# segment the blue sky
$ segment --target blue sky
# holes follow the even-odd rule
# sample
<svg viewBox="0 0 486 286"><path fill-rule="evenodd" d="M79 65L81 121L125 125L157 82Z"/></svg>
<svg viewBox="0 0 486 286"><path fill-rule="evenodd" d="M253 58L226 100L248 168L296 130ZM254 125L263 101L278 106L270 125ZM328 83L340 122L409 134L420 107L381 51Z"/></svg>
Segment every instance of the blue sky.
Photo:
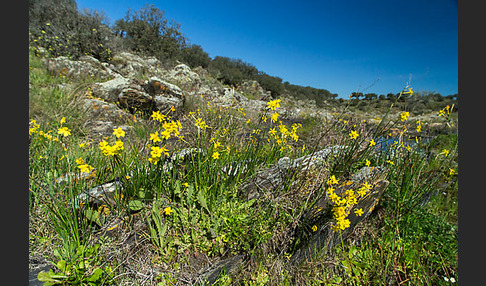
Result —
<svg viewBox="0 0 486 286"><path fill-rule="evenodd" d="M388 0L378 0L266 1L198 1L156 0L152 2L129 0L110 1L94 0L76 0L79 10L92 9L103 11L111 24L124 17L128 9L139 10L146 2L166 12L165 16L181 24L181 30L191 43L200 45L211 57L222 56L241 59L272 76L278 76L292 84L326 89L345 99L353 92L385 94L400 92L409 80L415 91L432 91L446 95L458 93L458 15L457 0L412 0L408 1Z"/></svg>

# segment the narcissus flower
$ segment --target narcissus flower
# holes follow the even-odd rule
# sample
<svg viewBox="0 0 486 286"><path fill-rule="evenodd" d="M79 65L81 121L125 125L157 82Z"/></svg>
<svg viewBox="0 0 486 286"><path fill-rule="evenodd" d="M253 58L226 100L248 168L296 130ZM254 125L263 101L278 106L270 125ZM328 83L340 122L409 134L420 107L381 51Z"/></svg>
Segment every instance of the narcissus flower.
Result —
<svg viewBox="0 0 486 286"><path fill-rule="evenodd" d="M268 108L275 111L275 110L277 110L275 109L280 107L279 103L281 100L279 99L274 100L270 101L266 104L268 104Z"/></svg>
<svg viewBox="0 0 486 286"><path fill-rule="evenodd" d="M402 112L401 114L400 112L399 119L399 120L403 122L404 121L406 121L410 114L409 112Z"/></svg>
<svg viewBox="0 0 486 286"><path fill-rule="evenodd" d="M349 134L350 138L354 140L355 139L360 135L354 130L352 130Z"/></svg>
<svg viewBox="0 0 486 286"><path fill-rule="evenodd" d="M173 211L171 207L169 207L171 206L167 207L164 209L164 213L167 215L170 215Z"/></svg>
<svg viewBox="0 0 486 286"><path fill-rule="evenodd" d="M76 166L81 170L79 171L87 173L89 174L93 169L93 167L87 164L83 164Z"/></svg>
<svg viewBox="0 0 486 286"><path fill-rule="evenodd" d="M64 136L65 137L69 136L70 134L71 136L70 129L66 127L63 127L58 129L58 134L60 134Z"/></svg>
<svg viewBox="0 0 486 286"><path fill-rule="evenodd" d="M114 134L117 138L121 137L124 137L125 136L125 132L121 127L117 127L119 128L114 129L113 136Z"/></svg>

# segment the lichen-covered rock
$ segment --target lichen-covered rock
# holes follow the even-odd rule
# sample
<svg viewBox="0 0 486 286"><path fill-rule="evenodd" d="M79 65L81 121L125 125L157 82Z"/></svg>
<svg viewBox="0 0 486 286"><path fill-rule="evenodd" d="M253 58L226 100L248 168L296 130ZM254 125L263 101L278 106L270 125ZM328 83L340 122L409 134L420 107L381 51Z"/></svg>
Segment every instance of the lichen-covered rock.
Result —
<svg viewBox="0 0 486 286"><path fill-rule="evenodd" d="M56 75L60 75L73 78L88 78L92 77L99 78L105 80L115 76L115 73L107 66L102 64L94 58L90 57L85 57L78 60L70 60L68 57L62 56L55 58L44 58L42 61L47 70L52 73Z"/></svg>
<svg viewBox="0 0 486 286"><path fill-rule="evenodd" d="M103 99L109 102L116 102L118 99L118 97L123 89L128 88L130 84L130 80L122 76L118 76L113 79L108 81L91 85L91 92L92 96Z"/></svg>
<svg viewBox="0 0 486 286"><path fill-rule="evenodd" d="M125 77L128 78L140 77L146 75L154 75L162 72L160 62L154 57L145 57L143 58L137 55L130 53L126 52L122 52L113 56L112 62L113 64L113 70Z"/></svg>

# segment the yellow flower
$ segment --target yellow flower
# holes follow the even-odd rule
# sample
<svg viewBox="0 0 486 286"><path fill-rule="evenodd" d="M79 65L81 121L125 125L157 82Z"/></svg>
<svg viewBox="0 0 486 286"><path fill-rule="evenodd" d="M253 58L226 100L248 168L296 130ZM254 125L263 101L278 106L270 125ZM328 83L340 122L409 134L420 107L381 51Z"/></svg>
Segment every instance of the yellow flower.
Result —
<svg viewBox="0 0 486 286"><path fill-rule="evenodd" d="M58 134L60 134L64 136L65 137L69 136L70 134L71 136L70 129L66 127L63 127L58 129Z"/></svg>
<svg viewBox="0 0 486 286"><path fill-rule="evenodd" d="M271 117L271 121L274 123L276 123L278 119L279 115L277 112L273 112L275 113L272 113Z"/></svg>
<svg viewBox="0 0 486 286"><path fill-rule="evenodd" d="M154 143L158 142L161 142L161 140L158 135L159 135L157 131L154 133L150 133L150 141L151 139Z"/></svg>
<svg viewBox="0 0 486 286"><path fill-rule="evenodd" d="M415 123L417 124L416 131L420 133L421 132L422 124L421 126L421 121L419 120Z"/></svg>
<svg viewBox="0 0 486 286"><path fill-rule="evenodd" d="M66 121L65 117L62 117L60 121L60 123L61 125L66 122Z"/></svg>
<svg viewBox="0 0 486 286"><path fill-rule="evenodd" d="M85 163L83 158L81 157L75 160L76 164L81 165Z"/></svg>
<svg viewBox="0 0 486 286"><path fill-rule="evenodd" d="M275 110L277 110L275 109L280 107L279 103L281 100L279 99L274 100L270 101L266 104L268 104L268 108L275 111Z"/></svg>
<svg viewBox="0 0 486 286"><path fill-rule="evenodd" d="M266 122L267 121L267 117L268 116L264 115L262 117L263 122Z"/></svg>
<svg viewBox="0 0 486 286"><path fill-rule="evenodd" d="M215 159L219 159L219 154L220 156L219 152L215 152L212 154L212 158Z"/></svg>
<svg viewBox="0 0 486 286"><path fill-rule="evenodd" d="M365 165L368 167L369 167L371 163L367 158L365 161Z"/></svg>
<svg viewBox="0 0 486 286"><path fill-rule="evenodd" d="M169 207L171 206L167 207L164 209L164 213L167 215L170 215L173 211L171 207Z"/></svg>
<svg viewBox="0 0 486 286"><path fill-rule="evenodd" d="M81 170L79 171L87 173L89 174L93 169L93 167L87 164L83 164L76 166Z"/></svg>
<svg viewBox="0 0 486 286"><path fill-rule="evenodd" d="M375 143L374 139L371 139L369 142L369 147L372 147L376 145L376 141Z"/></svg>
<svg viewBox="0 0 486 286"><path fill-rule="evenodd" d="M272 136L276 136L276 132L275 128L273 128L269 130L269 134L274 135Z"/></svg>
<svg viewBox="0 0 486 286"><path fill-rule="evenodd" d="M386 162L392 165L394 165L394 162L390 161L392 160L387 160Z"/></svg>
<svg viewBox="0 0 486 286"><path fill-rule="evenodd" d="M440 154L440 155L444 155L446 158L449 154L451 152L447 149L443 149L441 153Z"/></svg>
<svg viewBox="0 0 486 286"><path fill-rule="evenodd" d="M114 128L113 136L114 134L117 138L121 137L124 137L125 135L125 131L122 131L124 130L120 127L119 127L115 129Z"/></svg>
<svg viewBox="0 0 486 286"><path fill-rule="evenodd" d="M160 113L160 111L153 111L151 117L153 120L161 122L165 119L166 116Z"/></svg>
<svg viewBox="0 0 486 286"><path fill-rule="evenodd" d="M317 231L317 226L315 225L313 226L312 227L313 232Z"/></svg>
<svg viewBox="0 0 486 286"><path fill-rule="evenodd" d="M336 184L338 184L339 183L337 179L336 179L334 175L333 174L327 182L327 184L331 185Z"/></svg>
<svg viewBox="0 0 486 286"><path fill-rule="evenodd" d="M400 112L399 119L401 121L406 121L408 117L410 114L409 112L402 112L401 114Z"/></svg>
<svg viewBox="0 0 486 286"><path fill-rule="evenodd" d="M209 126L203 121L202 122L202 118L197 118L199 119L196 119L195 125L199 128L204 130L205 129Z"/></svg>
<svg viewBox="0 0 486 286"><path fill-rule="evenodd" d="M86 144L87 143L82 143L78 144L80 148L85 148Z"/></svg>
<svg viewBox="0 0 486 286"><path fill-rule="evenodd" d="M449 171L449 175L451 176L455 174L455 170L450 168Z"/></svg>
<svg viewBox="0 0 486 286"><path fill-rule="evenodd" d="M361 209L356 209L355 212L356 215L359 216L360 216L364 213L362 209L360 208Z"/></svg>
<svg viewBox="0 0 486 286"><path fill-rule="evenodd" d="M349 134L350 138L352 139L356 139L359 135L355 130L352 130Z"/></svg>

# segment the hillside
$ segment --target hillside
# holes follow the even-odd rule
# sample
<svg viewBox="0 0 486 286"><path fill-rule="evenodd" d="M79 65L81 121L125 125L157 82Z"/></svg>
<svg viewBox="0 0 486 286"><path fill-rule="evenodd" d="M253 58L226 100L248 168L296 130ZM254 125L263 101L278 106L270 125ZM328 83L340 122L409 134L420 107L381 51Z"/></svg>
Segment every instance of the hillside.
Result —
<svg viewBox="0 0 486 286"><path fill-rule="evenodd" d="M322 284L329 285L444 285L457 279L457 189L458 167L457 134L457 99L433 94L418 95L407 88L386 98L366 98L356 95L348 100L339 100L322 90L299 87L286 83L271 87L275 80L239 60L192 58L192 62L160 42L155 51L114 48L132 28L128 20L118 23L117 38L110 38L113 31L92 15L78 14L72 1L60 1L54 9L52 1L31 1L29 72L29 266L31 278L49 285L85 284L90 285L302 285ZM239 66L239 77L223 69L232 65ZM184 42L176 28L171 35L180 44ZM67 16L62 19L49 17L62 11ZM203 54L201 49L191 45L194 53ZM56 21L66 21L62 30Z"/></svg>

